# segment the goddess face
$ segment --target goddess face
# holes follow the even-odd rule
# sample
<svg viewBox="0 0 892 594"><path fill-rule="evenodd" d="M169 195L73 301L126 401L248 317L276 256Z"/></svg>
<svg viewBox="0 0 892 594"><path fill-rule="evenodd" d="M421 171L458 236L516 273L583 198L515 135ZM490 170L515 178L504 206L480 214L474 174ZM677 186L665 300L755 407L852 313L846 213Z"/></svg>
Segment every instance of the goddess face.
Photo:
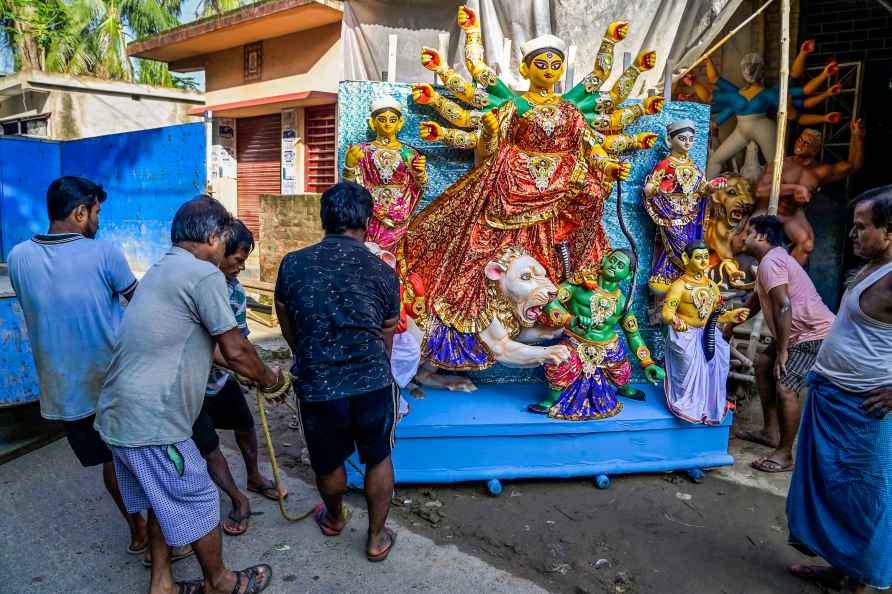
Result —
<svg viewBox="0 0 892 594"><path fill-rule="evenodd" d="M764 61L761 55L755 53L745 54L741 61L741 76L747 84L761 84L764 77Z"/></svg>
<svg viewBox="0 0 892 594"><path fill-rule="evenodd" d="M531 60L523 62L520 67L520 73L534 85L540 88L552 88L561 78L565 71L565 62L563 57L556 52L546 50L534 56Z"/></svg>
<svg viewBox="0 0 892 594"><path fill-rule="evenodd" d="M709 266L709 259L710 261L709 250L706 248L699 248L693 250L692 254L683 253L682 256L686 271L693 274L701 274L706 272Z"/></svg>
<svg viewBox="0 0 892 594"><path fill-rule="evenodd" d="M397 135L403 126L404 122L402 115L395 111L389 110L379 111L370 118L369 125L379 138L383 138L392 139Z"/></svg>
<svg viewBox="0 0 892 594"><path fill-rule="evenodd" d="M686 129L670 137L670 147L673 152L687 154L693 146L695 135L694 130Z"/></svg>

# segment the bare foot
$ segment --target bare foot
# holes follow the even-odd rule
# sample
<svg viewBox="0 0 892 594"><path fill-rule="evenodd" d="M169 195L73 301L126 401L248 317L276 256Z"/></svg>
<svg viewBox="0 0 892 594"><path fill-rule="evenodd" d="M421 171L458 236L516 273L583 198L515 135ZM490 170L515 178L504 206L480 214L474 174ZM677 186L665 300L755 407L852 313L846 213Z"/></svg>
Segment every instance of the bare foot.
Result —
<svg viewBox="0 0 892 594"><path fill-rule="evenodd" d="M862 594L866 589L865 585L853 581L842 572L832 567L827 566L801 565L797 564L788 567L788 571L796 577L819 585L832 590L837 591L843 590L855 594Z"/></svg>
<svg viewBox="0 0 892 594"><path fill-rule="evenodd" d="M742 440L766 446L773 448L777 448L779 444L779 436L769 436L763 429L758 431L739 431L735 432L735 437Z"/></svg>

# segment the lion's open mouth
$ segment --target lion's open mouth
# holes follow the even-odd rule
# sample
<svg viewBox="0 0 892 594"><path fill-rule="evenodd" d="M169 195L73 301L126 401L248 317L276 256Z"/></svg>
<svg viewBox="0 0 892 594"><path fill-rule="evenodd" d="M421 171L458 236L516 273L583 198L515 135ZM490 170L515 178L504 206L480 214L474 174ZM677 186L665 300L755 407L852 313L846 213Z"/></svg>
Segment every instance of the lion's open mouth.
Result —
<svg viewBox="0 0 892 594"><path fill-rule="evenodd" d="M729 214L729 220L733 223L739 223L743 219L746 214L744 210L738 208L734 208Z"/></svg>
<svg viewBox="0 0 892 594"><path fill-rule="evenodd" d="M536 321L539 317L543 310L542 306L534 306L529 308L524 312L524 316L527 320L532 321Z"/></svg>

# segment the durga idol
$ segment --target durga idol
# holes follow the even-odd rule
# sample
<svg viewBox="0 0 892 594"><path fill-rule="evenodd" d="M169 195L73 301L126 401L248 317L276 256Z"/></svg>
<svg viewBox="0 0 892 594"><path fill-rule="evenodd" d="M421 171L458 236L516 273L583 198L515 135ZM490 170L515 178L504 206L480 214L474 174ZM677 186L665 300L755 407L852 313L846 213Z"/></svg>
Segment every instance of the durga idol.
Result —
<svg viewBox="0 0 892 594"><path fill-rule="evenodd" d="M423 354L437 367L448 369L480 369L493 363L490 357L481 358L475 335L486 329L500 314L501 301L491 291L483 270L492 258L507 248L519 248L539 262L550 279L559 280L563 268L555 246L560 242L569 242L573 270L584 270L598 263L610 245L601 218L613 181L627 177L630 167L609 155L606 145L648 149L656 138L651 134L611 139L611 144L594 126L610 120L616 105L624 99L638 74L653 65L653 52L644 52L619 81L622 89L602 94L597 90L609 74L613 43L625 35L626 23L615 23L608 32L599 55L605 57L592 74L563 96L555 94L554 87L564 74L566 45L561 39L548 34L523 44L520 74L530 82L529 91L517 96L479 58L483 52L465 50L469 70L481 87L466 84L431 50L423 50L422 63L439 73L453 93L475 107L488 109L476 120L462 116L456 108L443 109L443 97L431 97L430 88L419 84L412 95L451 115L450 121L480 122L478 130L460 135L463 148L476 148L480 164L444 192L412 221L398 253L404 273L418 273L431 300ZM458 19L470 40L479 40L479 23L475 12L462 6ZM422 134L432 131L435 140L449 140L438 124L422 123ZM518 329L534 325L543 308L532 308L526 313L531 319L519 320Z"/></svg>

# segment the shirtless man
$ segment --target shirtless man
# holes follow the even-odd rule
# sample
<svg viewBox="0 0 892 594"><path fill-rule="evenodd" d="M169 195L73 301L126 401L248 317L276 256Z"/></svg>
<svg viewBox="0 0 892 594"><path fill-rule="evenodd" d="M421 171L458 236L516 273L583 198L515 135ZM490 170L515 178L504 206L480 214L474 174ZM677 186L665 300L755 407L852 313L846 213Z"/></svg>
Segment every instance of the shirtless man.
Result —
<svg viewBox="0 0 892 594"><path fill-rule="evenodd" d="M804 209L820 186L839 181L859 170L863 165L863 140L865 131L861 119L851 122L851 142L848 160L830 164L819 163L816 158L821 148L822 140L820 133L812 129L805 129L794 144L794 154L784 159L780 196L777 216L785 224L785 232L794 245L791 254L803 267L814 247L815 234L805 215ZM757 203L756 214L766 214L768 206L773 172L773 162L769 161L757 186Z"/></svg>

